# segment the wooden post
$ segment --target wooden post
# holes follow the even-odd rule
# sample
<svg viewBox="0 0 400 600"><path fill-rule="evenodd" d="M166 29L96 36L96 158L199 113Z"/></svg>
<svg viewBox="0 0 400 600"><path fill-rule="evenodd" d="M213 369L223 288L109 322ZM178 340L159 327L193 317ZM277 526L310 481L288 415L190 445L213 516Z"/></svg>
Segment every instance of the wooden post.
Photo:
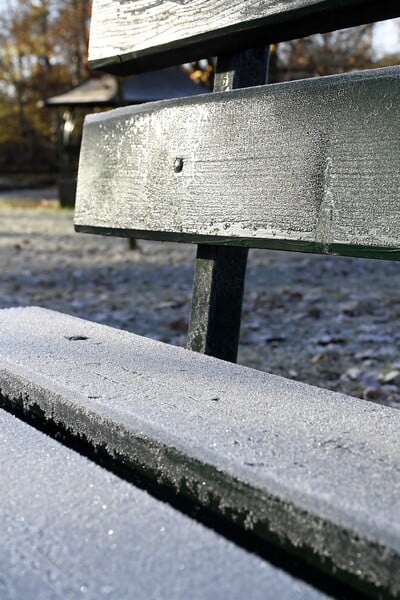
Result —
<svg viewBox="0 0 400 600"><path fill-rule="evenodd" d="M248 252L248 248L208 245L199 245L196 259L191 312L187 348L231 362L236 362L239 339L244 282ZM214 92L228 91L234 89L259 85L266 83L268 66L268 47L262 47L218 58L214 84Z"/></svg>

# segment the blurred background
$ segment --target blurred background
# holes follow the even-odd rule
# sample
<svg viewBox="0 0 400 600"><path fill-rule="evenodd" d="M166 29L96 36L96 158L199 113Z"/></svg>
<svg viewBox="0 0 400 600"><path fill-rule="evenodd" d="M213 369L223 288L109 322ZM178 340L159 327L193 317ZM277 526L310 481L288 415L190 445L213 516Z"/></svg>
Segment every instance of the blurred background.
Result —
<svg viewBox="0 0 400 600"><path fill-rule="evenodd" d="M88 36L91 10L91 0L0 0L0 175L16 181L22 176L48 182L62 169L75 169L79 151L82 117L86 112L98 109L107 104L102 97L97 106L93 96L86 105L74 106L73 117L64 114L66 110L72 111L65 103L57 109L46 104L48 99L66 92L99 75L89 71L87 61ZM320 35L274 46L271 57L270 82L336 73L350 70L394 64L399 61L400 24L398 20ZM187 73L198 85L212 86L213 67L212 56L186 67ZM65 129L66 118L69 122Z"/></svg>

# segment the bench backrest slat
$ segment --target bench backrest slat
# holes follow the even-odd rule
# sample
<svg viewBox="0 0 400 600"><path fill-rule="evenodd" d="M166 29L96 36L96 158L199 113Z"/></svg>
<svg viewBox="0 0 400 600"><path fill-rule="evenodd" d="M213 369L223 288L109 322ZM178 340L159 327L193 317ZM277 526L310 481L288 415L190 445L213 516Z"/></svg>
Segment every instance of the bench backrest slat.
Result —
<svg viewBox="0 0 400 600"><path fill-rule="evenodd" d="M199 243L216 243L400 259L400 103L400 66L363 72L252 88L120 109L89 117L85 127L81 155L75 223L79 230L156 239L184 240Z"/></svg>
<svg viewBox="0 0 400 600"><path fill-rule="evenodd" d="M131 73L136 70L153 69L217 54L263 45L272 41L280 41L315 33L398 16L398 0L297 0L265 0L261 1L223 0L94 0L89 53L89 60L92 68L99 68L116 73Z"/></svg>

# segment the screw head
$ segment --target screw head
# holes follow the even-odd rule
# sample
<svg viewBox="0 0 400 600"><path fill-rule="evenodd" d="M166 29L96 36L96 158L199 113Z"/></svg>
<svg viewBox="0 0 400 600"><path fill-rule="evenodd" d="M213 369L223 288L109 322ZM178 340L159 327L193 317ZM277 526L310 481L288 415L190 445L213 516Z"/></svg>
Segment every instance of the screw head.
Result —
<svg viewBox="0 0 400 600"><path fill-rule="evenodd" d="M183 167L183 158L181 158L177 157L174 162L174 171L175 173L179 173L182 171Z"/></svg>

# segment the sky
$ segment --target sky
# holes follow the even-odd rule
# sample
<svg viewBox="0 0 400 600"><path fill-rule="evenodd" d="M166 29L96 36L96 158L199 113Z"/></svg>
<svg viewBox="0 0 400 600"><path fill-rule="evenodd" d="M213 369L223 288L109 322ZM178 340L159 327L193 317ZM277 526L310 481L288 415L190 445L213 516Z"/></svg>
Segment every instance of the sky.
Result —
<svg viewBox="0 0 400 600"><path fill-rule="evenodd" d="M392 20L376 23L374 45L376 50L379 54L400 52L400 18Z"/></svg>

